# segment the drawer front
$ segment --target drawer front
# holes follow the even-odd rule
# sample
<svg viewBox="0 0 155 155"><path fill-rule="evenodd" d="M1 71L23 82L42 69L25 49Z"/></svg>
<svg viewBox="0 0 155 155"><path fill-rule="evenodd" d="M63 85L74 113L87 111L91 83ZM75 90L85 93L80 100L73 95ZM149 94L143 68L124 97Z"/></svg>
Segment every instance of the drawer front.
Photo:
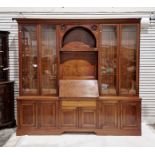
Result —
<svg viewBox="0 0 155 155"><path fill-rule="evenodd" d="M96 107L96 101L62 101L62 107Z"/></svg>

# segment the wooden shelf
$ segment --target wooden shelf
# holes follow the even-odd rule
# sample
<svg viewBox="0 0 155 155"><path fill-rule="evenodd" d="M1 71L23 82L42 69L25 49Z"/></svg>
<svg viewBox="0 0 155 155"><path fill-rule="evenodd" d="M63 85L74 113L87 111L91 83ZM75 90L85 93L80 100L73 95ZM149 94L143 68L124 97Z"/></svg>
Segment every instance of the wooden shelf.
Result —
<svg viewBox="0 0 155 155"><path fill-rule="evenodd" d="M99 50L96 48L61 48L60 51L65 52L81 52L81 51L85 52L83 51L87 52L88 50L88 52L92 51L97 52Z"/></svg>

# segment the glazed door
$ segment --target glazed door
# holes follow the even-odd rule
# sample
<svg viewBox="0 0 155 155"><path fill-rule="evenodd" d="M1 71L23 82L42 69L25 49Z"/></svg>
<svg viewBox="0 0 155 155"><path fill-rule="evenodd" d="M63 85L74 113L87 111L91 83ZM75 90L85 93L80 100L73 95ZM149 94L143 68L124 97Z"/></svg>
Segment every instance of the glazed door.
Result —
<svg viewBox="0 0 155 155"><path fill-rule="evenodd" d="M137 66L138 66L137 64L139 60L137 59L138 43L138 25L134 24L136 25L121 25L120 28L121 33L120 50L120 95L136 95L138 92L137 84L138 80L137 79L137 75L136 70L138 70Z"/></svg>
<svg viewBox="0 0 155 155"><path fill-rule="evenodd" d="M8 80L8 69L9 71L8 64L8 34L1 34L1 31L0 33L0 81L4 81Z"/></svg>
<svg viewBox="0 0 155 155"><path fill-rule="evenodd" d="M38 56L37 39L37 26L33 25L23 25L22 27L21 25L21 30L20 34L21 40L21 57L22 59L20 65L21 65L20 69L21 75L21 81L20 87L21 85L21 91L22 95L36 95L39 93L38 88Z"/></svg>
<svg viewBox="0 0 155 155"><path fill-rule="evenodd" d="M118 54L117 56L118 50L118 26L116 25L102 25L101 28L101 41L100 46L100 61L99 59L100 64L99 69L100 87L100 91L102 95L117 95L118 93L118 89L117 91L118 85L118 71L117 62Z"/></svg>
<svg viewBox="0 0 155 155"><path fill-rule="evenodd" d="M40 47L41 45L40 49L41 69L41 75L40 73L41 79L41 94L44 95L49 95L56 94L56 74L57 70L56 65L56 28L55 26L47 25L43 25L45 26L41 26L41 32L40 36L41 40Z"/></svg>

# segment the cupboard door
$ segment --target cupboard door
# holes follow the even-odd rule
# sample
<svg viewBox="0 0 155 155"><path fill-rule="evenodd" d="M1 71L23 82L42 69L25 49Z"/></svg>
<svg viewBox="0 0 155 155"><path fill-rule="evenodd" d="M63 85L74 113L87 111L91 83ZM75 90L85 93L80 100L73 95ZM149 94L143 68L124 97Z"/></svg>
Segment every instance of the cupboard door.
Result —
<svg viewBox="0 0 155 155"><path fill-rule="evenodd" d="M118 126L119 120L119 111L118 113L119 106L118 102L114 101L102 101L104 102L100 102L100 107L99 105L100 109L99 120L99 124L100 128L107 128L109 129L118 128L119 124Z"/></svg>
<svg viewBox="0 0 155 155"><path fill-rule="evenodd" d="M82 107L84 108L79 108L79 118L80 116L79 121L79 127L82 128L95 128L96 126L96 108L94 107Z"/></svg>
<svg viewBox="0 0 155 155"><path fill-rule="evenodd" d="M21 82L22 88L21 86L22 91L21 89L23 95L37 95L38 93L38 56L37 39L37 27L34 25L23 25L21 28L21 58L22 56L21 65L21 70L20 70L22 77Z"/></svg>
<svg viewBox="0 0 155 155"><path fill-rule="evenodd" d="M22 128L22 126L25 127L36 127L36 103L35 105L34 101L25 101L17 103L19 104L19 110L20 116L19 120L20 118L20 124Z"/></svg>
<svg viewBox="0 0 155 155"><path fill-rule="evenodd" d="M13 82L8 82L10 83L0 84L0 124L2 124L2 125L6 123L8 123L12 121L14 121L14 93L13 93L14 91Z"/></svg>
<svg viewBox="0 0 155 155"><path fill-rule="evenodd" d="M77 116L78 118L77 112L77 108L75 107L62 107L61 112L61 126L64 127L75 127L76 129L78 122Z"/></svg>
<svg viewBox="0 0 155 155"><path fill-rule="evenodd" d="M41 122L41 126L44 127L56 127L56 101L44 101L46 102L41 102L40 107L41 112L40 114Z"/></svg>
<svg viewBox="0 0 155 155"><path fill-rule="evenodd" d="M140 102L130 101L130 102L128 101L124 102L126 101L122 101L121 104L121 128L126 129L140 128L140 122L141 114L140 116L141 111L140 109L141 105L140 107Z"/></svg>
<svg viewBox="0 0 155 155"><path fill-rule="evenodd" d="M138 60L136 61L137 54L138 50L137 44L138 32L138 25L121 25L121 33L120 58L120 94L123 95L136 95L137 92L135 91L137 90L136 86L136 82L139 82L137 81L136 80L136 73L137 61L140 61Z"/></svg>
<svg viewBox="0 0 155 155"><path fill-rule="evenodd" d="M118 36L117 32L118 30L118 26L116 25L102 25L101 30L101 39L100 56L100 66L99 70L100 74L100 86L101 94L113 95L117 95L117 58L117 48Z"/></svg>
<svg viewBox="0 0 155 155"><path fill-rule="evenodd" d="M56 27L54 26L48 25L45 25L41 26L41 44L40 42L41 50L41 55L40 53L41 59L41 94L43 95L47 95L56 94L56 69L57 71L56 66Z"/></svg>

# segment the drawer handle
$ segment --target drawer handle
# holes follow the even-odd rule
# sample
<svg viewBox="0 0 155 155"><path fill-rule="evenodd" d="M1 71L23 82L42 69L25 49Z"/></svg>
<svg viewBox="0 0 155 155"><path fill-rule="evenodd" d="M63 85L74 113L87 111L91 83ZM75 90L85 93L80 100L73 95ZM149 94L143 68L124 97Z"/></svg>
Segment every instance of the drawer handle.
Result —
<svg viewBox="0 0 155 155"><path fill-rule="evenodd" d="M5 51L0 51L0 53L3 53Z"/></svg>

